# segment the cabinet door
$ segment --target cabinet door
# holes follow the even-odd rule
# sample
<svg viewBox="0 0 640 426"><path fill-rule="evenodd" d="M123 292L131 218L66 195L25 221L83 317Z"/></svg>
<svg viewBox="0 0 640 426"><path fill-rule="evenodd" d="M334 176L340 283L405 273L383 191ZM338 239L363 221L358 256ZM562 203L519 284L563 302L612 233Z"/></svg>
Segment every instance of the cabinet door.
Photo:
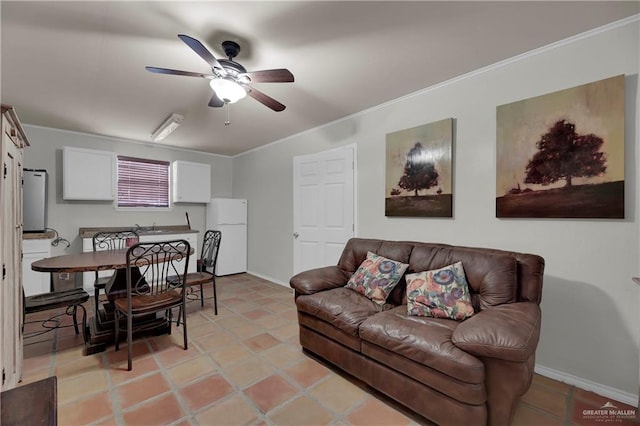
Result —
<svg viewBox="0 0 640 426"><path fill-rule="evenodd" d="M113 200L115 196L116 157L113 152L95 150L72 147L63 147L63 199L68 200Z"/></svg>
<svg viewBox="0 0 640 426"><path fill-rule="evenodd" d="M187 269L187 273L192 273L197 271L197 260L199 255L197 241L197 233L190 233L186 234L168 234L146 235L140 235L140 242L155 242L173 240L184 239L188 241L192 248L193 252L189 258L189 263ZM178 264L181 265L182 261Z"/></svg>
<svg viewBox="0 0 640 426"><path fill-rule="evenodd" d="M24 253L23 255L23 285L25 296L28 296L50 292L50 274L31 270L31 263L49 256L46 252Z"/></svg>
<svg viewBox="0 0 640 426"><path fill-rule="evenodd" d="M210 200L210 165L206 164L181 161L174 161L172 165L173 187L173 203L185 202L196 203L208 203Z"/></svg>
<svg viewBox="0 0 640 426"><path fill-rule="evenodd" d="M23 260L22 264L23 284L25 295L28 296L50 292L50 273L44 273L31 270L31 263L33 262L51 256L51 239L27 239L23 241Z"/></svg>

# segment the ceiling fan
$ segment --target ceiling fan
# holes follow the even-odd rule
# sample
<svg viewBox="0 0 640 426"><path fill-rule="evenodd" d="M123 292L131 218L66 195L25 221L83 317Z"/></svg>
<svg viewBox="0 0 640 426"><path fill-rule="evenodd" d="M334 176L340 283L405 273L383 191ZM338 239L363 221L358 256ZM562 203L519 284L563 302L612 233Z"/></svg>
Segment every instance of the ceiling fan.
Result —
<svg viewBox="0 0 640 426"><path fill-rule="evenodd" d="M213 74L209 74L146 66L146 70L155 73L204 78L210 80L210 86L215 91L208 104L211 107L221 107L227 104L234 103L248 95L264 105L275 111L282 111L287 107L278 101L249 85L249 83L269 83L294 82L294 75L288 69L274 69L249 72L239 63L233 60L240 51L240 47L235 41L222 41L223 50L229 59L216 59L208 49L198 40L182 33L177 36L203 59L211 68Z"/></svg>

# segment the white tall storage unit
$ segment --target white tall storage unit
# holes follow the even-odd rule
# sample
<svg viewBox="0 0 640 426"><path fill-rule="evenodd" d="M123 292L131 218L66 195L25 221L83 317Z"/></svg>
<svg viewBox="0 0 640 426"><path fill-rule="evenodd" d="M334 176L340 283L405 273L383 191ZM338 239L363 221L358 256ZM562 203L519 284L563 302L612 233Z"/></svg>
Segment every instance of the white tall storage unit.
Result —
<svg viewBox="0 0 640 426"><path fill-rule="evenodd" d="M222 232L221 242L217 260L215 275L220 276L241 273L247 271L247 200L243 199L215 198L207 205L206 214L206 229L219 230Z"/></svg>

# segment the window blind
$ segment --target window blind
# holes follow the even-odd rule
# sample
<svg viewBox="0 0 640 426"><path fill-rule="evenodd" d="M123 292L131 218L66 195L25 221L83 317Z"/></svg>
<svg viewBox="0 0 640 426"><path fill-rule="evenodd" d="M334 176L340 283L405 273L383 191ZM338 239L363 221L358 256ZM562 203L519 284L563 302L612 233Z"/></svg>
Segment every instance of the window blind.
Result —
<svg viewBox="0 0 640 426"><path fill-rule="evenodd" d="M118 168L118 207L169 207L169 162L136 158L123 156L117 156Z"/></svg>

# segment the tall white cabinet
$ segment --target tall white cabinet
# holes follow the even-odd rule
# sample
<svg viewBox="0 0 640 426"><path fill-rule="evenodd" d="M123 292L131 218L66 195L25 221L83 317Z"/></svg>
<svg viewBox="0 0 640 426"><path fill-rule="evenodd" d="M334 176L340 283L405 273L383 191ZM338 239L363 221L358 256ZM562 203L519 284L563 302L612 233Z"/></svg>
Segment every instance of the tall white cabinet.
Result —
<svg viewBox="0 0 640 426"><path fill-rule="evenodd" d="M0 170L0 262L2 266L0 293L0 342L2 342L0 350L0 365L2 369L2 390L10 389L16 386L22 376L22 312L23 308L22 287L22 264L21 260L22 246L22 188L23 148L29 144L14 108L8 105L1 105L1 148L2 166Z"/></svg>

